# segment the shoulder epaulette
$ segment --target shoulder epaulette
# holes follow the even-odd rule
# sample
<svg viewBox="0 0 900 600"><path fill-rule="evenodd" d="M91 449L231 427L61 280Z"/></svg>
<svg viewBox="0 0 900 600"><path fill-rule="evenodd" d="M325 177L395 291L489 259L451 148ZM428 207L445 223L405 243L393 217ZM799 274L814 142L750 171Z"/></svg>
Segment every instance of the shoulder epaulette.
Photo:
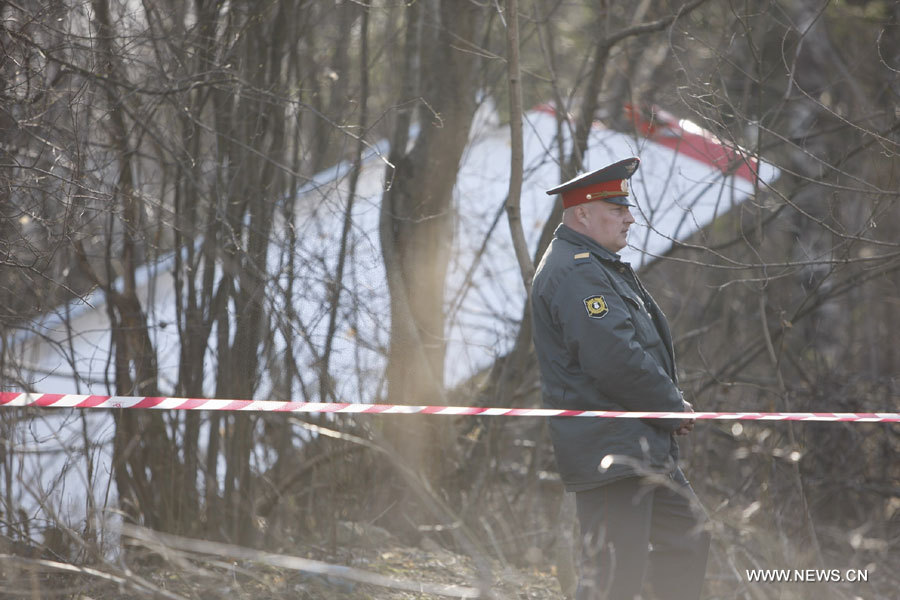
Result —
<svg viewBox="0 0 900 600"><path fill-rule="evenodd" d="M589 261L591 256L591 253L587 251L581 251L583 252L578 252L573 255L573 260L577 263Z"/></svg>

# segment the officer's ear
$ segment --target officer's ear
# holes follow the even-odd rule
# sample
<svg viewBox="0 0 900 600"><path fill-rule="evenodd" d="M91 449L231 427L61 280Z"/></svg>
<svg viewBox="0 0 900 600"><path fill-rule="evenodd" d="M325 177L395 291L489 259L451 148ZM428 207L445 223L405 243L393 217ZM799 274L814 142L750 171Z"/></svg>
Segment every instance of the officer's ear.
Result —
<svg viewBox="0 0 900 600"><path fill-rule="evenodd" d="M589 224L588 210L585 204L580 204L575 207L575 218L583 227L587 227Z"/></svg>

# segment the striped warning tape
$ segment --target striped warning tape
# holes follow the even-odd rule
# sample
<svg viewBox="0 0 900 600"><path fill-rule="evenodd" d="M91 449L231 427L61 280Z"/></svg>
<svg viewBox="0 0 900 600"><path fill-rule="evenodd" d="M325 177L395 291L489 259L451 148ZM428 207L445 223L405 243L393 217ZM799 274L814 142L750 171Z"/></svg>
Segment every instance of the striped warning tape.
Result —
<svg viewBox="0 0 900 600"><path fill-rule="evenodd" d="M295 402L162 397L113 396L0 392L0 406L97 409L153 409L264 412L384 414L424 414L458 416L462 415L479 416L628 418L650 419L684 419L688 414L680 412L613 411L447 406L428 406L376 404ZM831 412L717 412L697 411L689 414L691 419L716 420L811 421L874 422L900 422L900 412L863 413Z"/></svg>

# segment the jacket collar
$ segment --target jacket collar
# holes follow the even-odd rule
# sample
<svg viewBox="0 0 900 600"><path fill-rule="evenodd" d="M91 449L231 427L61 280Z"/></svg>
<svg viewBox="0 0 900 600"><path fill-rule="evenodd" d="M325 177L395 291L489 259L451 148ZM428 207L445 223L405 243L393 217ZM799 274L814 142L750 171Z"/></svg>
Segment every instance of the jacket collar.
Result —
<svg viewBox="0 0 900 600"><path fill-rule="evenodd" d="M591 238L572 229L564 224L560 224L554 232L554 237L558 238L576 245L587 247L588 250L602 259L614 262L621 262L621 258L619 254L610 251Z"/></svg>

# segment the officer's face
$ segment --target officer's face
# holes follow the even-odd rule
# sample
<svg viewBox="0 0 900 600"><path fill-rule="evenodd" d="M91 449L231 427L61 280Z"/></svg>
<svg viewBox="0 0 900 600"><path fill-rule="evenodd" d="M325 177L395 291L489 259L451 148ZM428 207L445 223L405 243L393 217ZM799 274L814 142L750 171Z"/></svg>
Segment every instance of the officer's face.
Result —
<svg viewBox="0 0 900 600"><path fill-rule="evenodd" d="M635 221L628 207L600 200L591 202L581 205L584 209L584 219L579 219L585 229L585 233L606 249L617 252L627 246L627 233L629 228Z"/></svg>

